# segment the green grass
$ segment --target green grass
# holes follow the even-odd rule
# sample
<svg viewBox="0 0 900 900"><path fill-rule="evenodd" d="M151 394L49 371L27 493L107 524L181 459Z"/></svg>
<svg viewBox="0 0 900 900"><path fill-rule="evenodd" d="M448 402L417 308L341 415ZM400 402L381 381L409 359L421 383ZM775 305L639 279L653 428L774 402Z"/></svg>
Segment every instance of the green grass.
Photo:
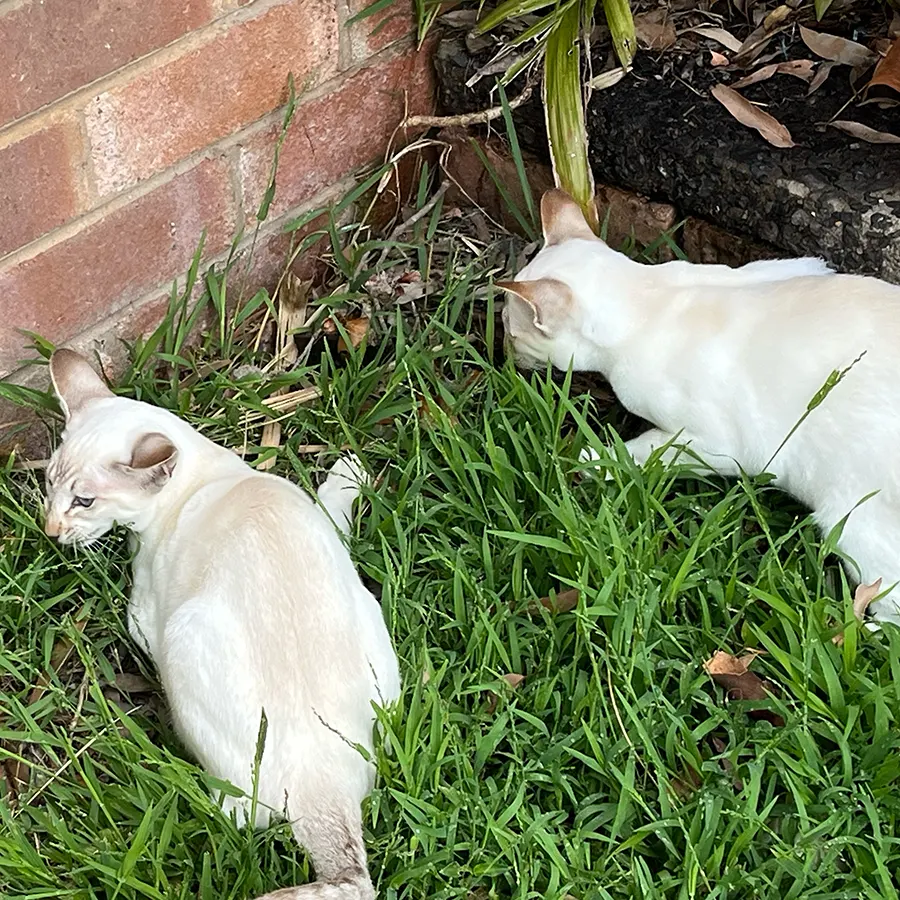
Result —
<svg viewBox="0 0 900 900"><path fill-rule="evenodd" d="M900 637L893 627L871 636L850 625L843 648L831 643L838 623L851 618L847 585L804 513L762 481L678 480L658 464L636 470L595 405L566 378L520 373L496 352L489 273L512 267L517 245L502 238L487 247L461 240L459 220L443 221L440 203L380 263L387 271L419 270L431 283L430 293L400 317L389 303L375 308L370 344L341 357L331 345L286 376L263 372L267 348L252 349L270 299L259 295L235 313L213 302L214 323L198 347L186 347L178 335L182 299L150 343L137 347L121 391L174 409L212 437L258 458L260 428L243 420L278 388L318 384L324 395L286 418L275 470L304 485L313 485L336 453L305 454L305 444L353 445L382 480L367 496L351 545L360 570L379 590L405 679L402 701L382 718L389 749L378 757L379 782L364 812L371 867L381 898L791 898L892 898L900 853L895 825L900 817ZM128 639L124 618L129 582L127 550L118 535L90 554L58 547L40 531L40 481L9 466L0 478L0 769L8 783L17 761L27 765L31 780L0 802L0 893L5 898L190 898L228 900L307 880L311 870L285 828L239 833L206 796L209 779L188 759L169 726L151 666ZM749 715L748 705L729 701L702 669L714 650L765 649L753 667L778 689L766 706L785 719L782 727ZM326 306L357 300L384 245L364 229L329 227L334 245L345 244ZM587 444L611 447L612 481L584 476L576 459ZM559 614L533 608L536 599L573 587L582 591L577 609ZM221 298L224 276L213 274L210 296ZM501 676L526 676L514 691ZM73 652L60 663L66 637Z"/></svg>

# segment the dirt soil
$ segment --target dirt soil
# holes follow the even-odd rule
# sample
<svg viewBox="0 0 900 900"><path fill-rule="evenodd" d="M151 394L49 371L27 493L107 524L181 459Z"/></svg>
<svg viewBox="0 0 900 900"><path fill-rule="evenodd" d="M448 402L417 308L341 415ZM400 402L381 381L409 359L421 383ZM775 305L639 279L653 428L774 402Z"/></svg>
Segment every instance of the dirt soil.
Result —
<svg viewBox="0 0 900 900"><path fill-rule="evenodd" d="M633 71L611 88L594 92L587 111L592 166L598 181L611 183L675 205L682 214L697 215L739 234L771 244L787 255L821 255L841 270L900 280L900 145L866 143L826 124L834 118L856 121L877 130L900 134L900 107L882 109L855 99L848 66L833 66L824 84L808 97L809 83L783 73L741 90L742 96L761 106L788 128L796 146L782 150L768 144L756 131L737 122L709 92L715 84L731 85L765 64L804 59L823 64L801 40L799 22L822 32L844 36L868 45L888 35L890 9L870 2L816 24L808 14L770 39L759 58L744 65L712 66L712 53L726 50L713 39L682 33L673 47L662 51L642 50L635 59ZM491 105L493 77L483 78L470 90L464 81L492 56L488 48L471 54L464 40L451 38L442 44L437 61L442 101L449 112L468 112ZM546 157L543 111L536 97L516 111L516 125L522 145ZM732 14L722 23L739 41L747 37L753 26L736 20L734 10L718 2L713 9ZM595 74L611 67L610 48L601 38L593 46L592 69ZM675 18L679 31L694 21Z"/></svg>

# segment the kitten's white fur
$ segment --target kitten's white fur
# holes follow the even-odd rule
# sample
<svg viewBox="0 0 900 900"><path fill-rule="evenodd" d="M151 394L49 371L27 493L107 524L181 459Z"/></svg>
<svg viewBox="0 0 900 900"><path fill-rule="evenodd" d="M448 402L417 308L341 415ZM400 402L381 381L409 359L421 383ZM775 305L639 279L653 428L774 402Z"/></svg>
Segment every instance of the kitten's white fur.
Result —
<svg viewBox="0 0 900 900"><path fill-rule="evenodd" d="M882 578L887 589L900 580L900 287L873 278L835 274L817 259L761 261L736 269L676 262L646 267L612 250L592 234L576 204L561 191L551 191L542 200L545 246L514 280L501 285L510 295L503 312L506 334L518 361L528 367L545 364L601 372L626 408L657 426L626 444L637 463L644 463L654 450L678 438L662 457L673 460L685 443L715 471L725 475L772 471L779 486L809 506L826 534L849 513L838 547L855 563L849 572L868 584ZM860 359L779 451L778 449L833 371L849 367ZM870 607L877 619L900 622L899 588Z"/></svg>
<svg viewBox="0 0 900 900"><path fill-rule="evenodd" d="M128 629L157 665L179 735L208 771L252 794L252 769L261 715L264 708L269 725L258 783L257 826L267 823L271 812L286 812L299 843L310 853L318 881L275 892L281 900L360 900L374 896L363 843L360 804L373 786L374 769L353 744L373 751L374 704L387 705L400 694L398 665L379 605L361 581L330 518L301 490L282 478L254 471L232 452L215 445L168 411L112 395L83 358L65 349L53 355L50 372L68 418L62 443L48 466L47 530L64 542L91 542L119 523L131 527L137 543ZM347 530L362 471L356 460L339 460L318 493L320 501L339 528ZM249 815L249 799L226 798L225 809L235 808L241 822ZM94 501L89 508L72 504L74 496Z"/></svg>

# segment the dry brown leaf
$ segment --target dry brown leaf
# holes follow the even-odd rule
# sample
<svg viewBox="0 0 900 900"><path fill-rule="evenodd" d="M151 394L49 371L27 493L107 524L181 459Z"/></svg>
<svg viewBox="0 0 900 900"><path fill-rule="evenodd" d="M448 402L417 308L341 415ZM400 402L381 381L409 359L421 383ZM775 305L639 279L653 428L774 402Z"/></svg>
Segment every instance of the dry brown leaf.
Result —
<svg viewBox="0 0 900 900"><path fill-rule="evenodd" d="M882 586L882 579L880 578L873 583L868 585L861 584L857 586L854 597L853 611L858 620L862 621L869 606L879 594Z"/></svg>
<svg viewBox="0 0 900 900"><path fill-rule="evenodd" d="M697 26L685 29L681 33L694 33L711 39L733 52L737 52L742 46L741 42L725 29L720 27L710 26Z"/></svg>
<svg viewBox="0 0 900 900"><path fill-rule="evenodd" d="M358 347L362 342L369 330L370 321L368 317L363 316L357 318L347 319L343 321L343 325L351 344L354 348ZM339 352L347 350L347 345L342 335L338 341L337 348Z"/></svg>
<svg viewBox="0 0 900 900"><path fill-rule="evenodd" d="M771 31L781 25L791 16L794 11L788 5L781 5L772 10L764 19L762 24L766 31Z"/></svg>
<svg viewBox="0 0 900 900"><path fill-rule="evenodd" d="M0 765L0 774L6 785L6 791L0 796L4 796L9 806L15 807L22 792L27 789L30 779L30 767L22 761L15 759L6 759ZM0 747L5 743L9 746L9 742L0 742Z"/></svg>
<svg viewBox="0 0 900 900"><path fill-rule="evenodd" d="M786 61L778 64L777 70L779 74L787 74L808 82L814 77L816 62L812 60L804 59Z"/></svg>
<svg viewBox="0 0 900 900"><path fill-rule="evenodd" d="M728 58L723 54L716 51L710 51L710 65L713 67L720 67L727 66L729 62Z"/></svg>
<svg viewBox="0 0 900 900"><path fill-rule="evenodd" d="M41 675L37 683L28 696L28 705L33 704L43 696L49 685L53 674L58 672L68 659L73 649L73 641L65 636L58 638L51 652L48 672ZM83 619L74 623L75 630L82 634L87 621Z"/></svg>
<svg viewBox="0 0 900 900"><path fill-rule="evenodd" d="M512 690L516 690L525 679L525 676L517 673L507 673L501 677L509 685ZM488 701L486 711L489 715L494 713L496 709L498 701L498 695L494 692L490 690L487 694Z"/></svg>
<svg viewBox="0 0 900 900"><path fill-rule="evenodd" d="M284 370L293 366L299 357L299 353L293 333L307 325L307 308L312 282L302 280L293 273L289 273L278 293L278 310L276 326L276 345L277 369Z"/></svg>
<svg viewBox="0 0 900 900"><path fill-rule="evenodd" d="M794 60L780 63L774 63L764 66L730 86L733 90L737 90L769 79L776 74L783 74L792 75L806 81L810 81L813 77L815 63L811 60Z"/></svg>
<svg viewBox="0 0 900 900"><path fill-rule="evenodd" d="M883 97L889 99L900 99L900 40L894 39L889 50L876 66L873 76L865 90L866 98L875 100Z"/></svg>
<svg viewBox="0 0 900 900"><path fill-rule="evenodd" d="M857 122L849 121L839 120L828 123L833 127L863 141L874 144L900 144L900 137L891 133L876 130Z"/></svg>
<svg viewBox="0 0 900 900"><path fill-rule="evenodd" d="M598 91L607 89L613 86L623 79L625 75L632 71L631 67L624 71L620 66L602 73L591 79L588 83L588 89Z"/></svg>
<svg viewBox="0 0 900 900"><path fill-rule="evenodd" d="M821 63L814 77L811 82L807 93L807 97L811 95L819 89L826 81L831 71L838 63L830 61Z"/></svg>
<svg viewBox="0 0 900 900"><path fill-rule="evenodd" d="M260 440L260 448L279 448L281 445L281 426L279 421L273 421L265 423ZM256 465L257 471L265 471L270 469L277 463L277 454L273 454Z"/></svg>
<svg viewBox="0 0 900 900"><path fill-rule="evenodd" d="M42 674L28 696L28 705L34 704L45 694L54 673L58 673L70 657L74 646L70 638L62 635L54 644L49 662L48 672ZM27 787L30 781L30 767L23 761L16 759L6 759L0 765L0 773L6 784L6 797L11 805L15 804L19 796ZM0 742L10 753L21 754L21 747L10 741ZM79 633L83 632L87 620L83 619L74 623L74 627Z"/></svg>
<svg viewBox="0 0 900 900"><path fill-rule="evenodd" d="M558 592L553 596L542 597L539 601L530 603L527 609L528 613L532 615L538 613L540 606L554 613L568 612L577 607L581 592L577 589L570 589Z"/></svg>
<svg viewBox="0 0 900 900"><path fill-rule="evenodd" d="M668 19L667 10L663 9L659 9L639 14L634 16L635 35L641 44L649 49L659 51L668 49L676 43L676 31L673 23Z"/></svg>
<svg viewBox="0 0 900 900"><path fill-rule="evenodd" d="M788 129L769 114L755 106L734 90L726 85L718 84L711 89L712 96L723 105L733 117L746 126L756 129L764 139L774 146L781 148L789 148L795 146Z"/></svg>
<svg viewBox="0 0 900 900"><path fill-rule="evenodd" d="M759 25L744 41L740 46L735 55L733 62L741 65L745 65L760 55L764 49L777 33L779 29L767 32L763 25Z"/></svg>
<svg viewBox="0 0 900 900"><path fill-rule="evenodd" d="M131 673L117 673L114 680L114 684L117 689L125 693L150 693L154 692L154 687L152 683L139 674Z"/></svg>
<svg viewBox="0 0 900 900"><path fill-rule="evenodd" d="M872 65L876 60L876 55L862 44L837 36L814 31L801 25L800 29L801 37L806 46L821 58L857 68Z"/></svg>
<svg viewBox="0 0 900 900"><path fill-rule="evenodd" d="M448 418L449 423L455 427L458 423L458 418L452 411L450 407L442 397L432 398L422 395L418 411L420 419L425 423L432 426L436 424L439 420L437 409L441 410Z"/></svg>
<svg viewBox="0 0 900 900"><path fill-rule="evenodd" d="M770 686L749 669L750 664L759 655L760 651L750 651L738 658L724 651L717 651L714 655L704 663L704 668L717 684L725 689L730 699L756 701L767 699L773 695ZM785 720L767 709L749 710L750 717L765 719L777 726L782 726Z"/></svg>
<svg viewBox="0 0 900 900"><path fill-rule="evenodd" d="M735 773L735 767L728 758L723 755L727 749L727 745L717 737L711 736L710 742L714 750L720 757L720 764L724 772L729 775L733 776L733 785L737 791L743 790L743 782Z"/></svg>
<svg viewBox="0 0 900 900"><path fill-rule="evenodd" d="M853 611L856 618L861 622L864 620L865 614L869 606L881 591L882 580L880 577L877 581L871 584L859 584L856 589L854 594ZM844 634L842 632L833 636L832 640L837 646L842 646L844 642Z"/></svg>
<svg viewBox="0 0 900 900"><path fill-rule="evenodd" d="M701 787L702 783L700 776L693 768L687 767L683 770L681 775L674 777L669 784L672 792L681 800L686 800L691 796Z"/></svg>

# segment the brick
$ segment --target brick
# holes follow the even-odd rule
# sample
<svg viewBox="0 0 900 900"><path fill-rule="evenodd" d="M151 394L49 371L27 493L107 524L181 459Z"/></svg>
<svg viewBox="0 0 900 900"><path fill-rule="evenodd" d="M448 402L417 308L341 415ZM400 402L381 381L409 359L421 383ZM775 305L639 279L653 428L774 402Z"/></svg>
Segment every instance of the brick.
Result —
<svg viewBox="0 0 900 900"><path fill-rule="evenodd" d="M395 129L403 119L407 93L410 113L428 111L433 105L434 77L429 54L410 52L358 71L330 93L298 107L280 155L276 194L269 214L273 217L305 202L326 186L335 182L360 166L382 156ZM247 219L253 220L267 186L277 129L273 127L248 139L240 150L240 171Z"/></svg>
<svg viewBox="0 0 900 900"><path fill-rule="evenodd" d="M0 150L0 220L3 224L0 234L0 257L26 244L75 215L79 210L77 195L75 161L79 159L79 138L75 125L57 124L27 137Z"/></svg>
<svg viewBox="0 0 900 900"><path fill-rule="evenodd" d="M105 318L114 310L185 272L203 229L207 229L206 253L210 256L226 248L234 229L229 170L224 160L207 160L148 194L111 213L93 225L30 259L0 268L0 376L15 369L25 342L16 329L35 331L55 342L64 341Z"/></svg>
<svg viewBox="0 0 900 900"><path fill-rule="evenodd" d="M416 20L413 0L395 0L387 7L378 13L366 17L346 27L349 37L352 58L356 62L362 61L390 45L415 33L416 29ZM372 4L372 0L347 0L348 19L358 14Z"/></svg>
<svg viewBox="0 0 900 900"><path fill-rule="evenodd" d="M162 170L181 159L265 115L284 101L288 74L293 73L298 93L335 73L338 63L337 15L330 0L295 0L288 4L267 8L254 18L231 24L198 48L151 71L143 73L130 82L96 97L85 111L98 192L107 196Z"/></svg>
<svg viewBox="0 0 900 900"><path fill-rule="evenodd" d="M675 208L670 204L652 201L639 195L608 185L597 185L596 200L600 223L607 222L606 241L611 246L618 249L631 235L640 246L649 246L659 239L663 232L669 231L674 227L677 217ZM664 261L673 258L672 250L664 245L659 250L658 259Z"/></svg>
<svg viewBox="0 0 900 900"><path fill-rule="evenodd" d="M524 235L523 230L494 179L472 146L472 137L465 128L444 128L437 138L451 147L445 163L446 170L451 180L451 187L446 196L446 203L466 206L474 202L494 219L512 232ZM528 207L517 169L506 142L498 137L485 138L477 137L478 145L508 195L523 215ZM532 199L537 204L543 192L554 186L554 177L550 165L527 153L523 153Z"/></svg>
<svg viewBox="0 0 900 900"><path fill-rule="evenodd" d="M0 71L3 75L3 87L0 91L0 125L13 121L81 87L143 55L172 41L208 21L212 14L209 0L62 0L28 0L0 14Z"/></svg>
<svg viewBox="0 0 900 900"><path fill-rule="evenodd" d="M689 260L694 263L713 264L721 264L737 267L756 260L777 258L779 254L772 248L727 231L702 219L690 217L685 222L682 236L683 248Z"/></svg>

